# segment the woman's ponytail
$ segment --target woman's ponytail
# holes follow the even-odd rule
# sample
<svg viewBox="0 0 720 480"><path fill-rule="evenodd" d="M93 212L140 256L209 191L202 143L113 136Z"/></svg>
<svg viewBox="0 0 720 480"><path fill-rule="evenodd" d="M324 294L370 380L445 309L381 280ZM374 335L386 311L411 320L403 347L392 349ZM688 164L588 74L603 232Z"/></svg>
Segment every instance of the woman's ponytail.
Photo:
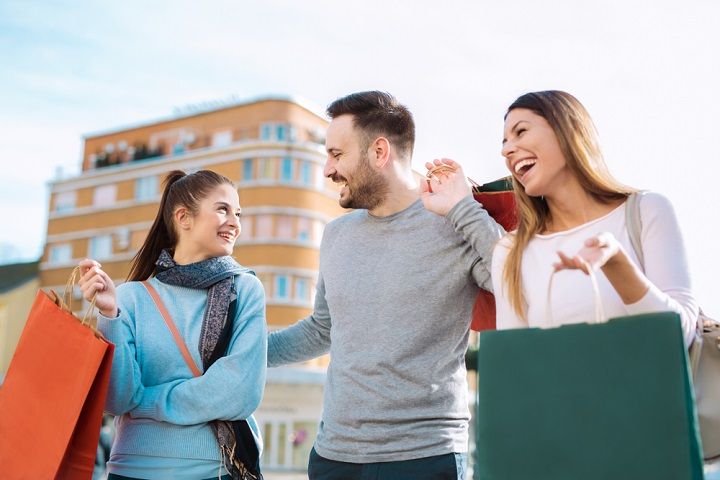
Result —
<svg viewBox="0 0 720 480"><path fill-rule="evenodd" d="M174 170L167 175L164 181L164 189L156 217L143 244L131 261L130 271L127 278L128 281L142 281L151 277L155 272L155 263L163 249L173 248L177 240L177 236L172 223L172 212L175 202L168 200L173 185L186 176L185 172L178 170Z"/></svg>

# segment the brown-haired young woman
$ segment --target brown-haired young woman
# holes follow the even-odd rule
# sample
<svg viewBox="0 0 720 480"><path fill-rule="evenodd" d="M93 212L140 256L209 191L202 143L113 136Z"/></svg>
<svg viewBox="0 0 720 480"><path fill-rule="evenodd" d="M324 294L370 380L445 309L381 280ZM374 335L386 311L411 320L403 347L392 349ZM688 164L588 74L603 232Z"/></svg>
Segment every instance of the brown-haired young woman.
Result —
<svg viewBox="0 0 720 480"><path fill-rule="evenodd" d="M497 305L497 328L513 328L529 326L547 326L546 310L548 283L554 270L569 270L555 275L551 306L554 325L589 321L594 318L595 303L589 281L583 276L591 269L600 271L597 277L604 310L608 318L657 311L674 311L680 314L686 343L692 342L698 315L698 307L691 291L690 279L681 232L671 203L660 194L645 191L640 197L639 206L642 225L641 244L644 260L641 265L632 246L627 227L625 201L637 190L622 185L611 176L602 157L595 128L589 115L580 102L568 93L557 91L526 93L510 105L506 114L502 152L512 176L519 213L519 226L498 243L494 251L492 273Z"/></svg>
<svg viewBox="0 0 720 480"><path fill-rule="evenodd" d="M95 298L99 312L98 327L115 346L110 386L106 409L116 416L116 434L108 464L111 479L138 478L168 478L192 480L210 478L257 478L260 435L252 415L262 398L265 379L267 339L266 334L264 292L259 280L231 257L240 229L240 208L237 190L229 179L211 171L202 170L191 174L175 171L168 173L158 213L143 245L133 260L128 282L115 289L112 281L96 261L88 259L81 262L81 288L86 299ZM152 289L156 292L176 326L181 340L176 341L151 294ZM181 354L180 344L186 345L188 356ZM148 279L149 288L142 284Z"/></svg>
<svg viewBox="0 0 720 480"><path fill-rule="evenodd" d="M641 192L639 205L642 228L640 246L645 260L640 263L631 242L626 221L626 200L637 190L622 185L611 176L602 157L595 128L589 115L579 101L569 94L561 91L544 91L524 94L510 105L506 114L502 152L512 176L519 217L518 229L505 235L494 248L491 271L499 329L549 326L545 307L552 311L552 325L587 322L595 318L595 299L590 282L584 275L591 269L601 271L597 276L602 304L607 318L657 311L676 311L681 317L685 342L689 345L693 338L699 310L693 295L681 232L671 204L664 196L651 192ZM445 202L447 211L467 189L461 167L453 160L443 159L425 164L434 174L429 181L437 204ZM567 270L554 276L550 306L547 294L551 276L557 270ZM439 170L444 165L451 168Z"/></svg>

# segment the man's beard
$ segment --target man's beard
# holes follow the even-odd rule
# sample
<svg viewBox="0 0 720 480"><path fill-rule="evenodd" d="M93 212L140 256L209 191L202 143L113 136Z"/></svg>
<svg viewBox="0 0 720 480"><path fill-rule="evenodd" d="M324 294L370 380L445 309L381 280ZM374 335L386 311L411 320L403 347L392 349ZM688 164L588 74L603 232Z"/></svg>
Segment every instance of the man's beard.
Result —
<svg viewBox="0 0 720 480"><path fill-rule="evenodd" d="M339 201L340 206L344 208L361 209L373 210L384 202L389 191L389 186L387 181L383 176L372 169L367 154L364 154L361 158L352 175L352 180L348 185L348 191L345 197L342 197ZM344 177L333 177L333 181L346 180Z"/></svg>

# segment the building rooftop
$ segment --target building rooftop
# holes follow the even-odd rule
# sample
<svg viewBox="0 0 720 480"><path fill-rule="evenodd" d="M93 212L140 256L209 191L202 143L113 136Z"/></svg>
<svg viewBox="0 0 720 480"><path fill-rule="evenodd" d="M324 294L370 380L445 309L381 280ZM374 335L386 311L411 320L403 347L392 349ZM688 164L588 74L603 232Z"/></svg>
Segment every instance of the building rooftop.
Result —
<svg viewBox="0 0 720 480"><path fill-rule="evenodd" d="M10 264L6 265L0 265L0 294L5 293L39 276L39 268L38 270L39 261L33 261L35 262Z"/></svg>
<svg viewBox="0 0 720 480"><path fill-rule="evenodd" d="M155 125L212 113L219 111L262 102L273 101L280 101L293 103L298 105L321 118L325 118L325 111L321 108L309 101L298 96L286 95L266 95L243 100L238 100L233 98L226 100L210 101L178 108L176 113L170 116L148 121L144 121L134 124L88 133L82 136L85 140L142 128Z"/></svg>

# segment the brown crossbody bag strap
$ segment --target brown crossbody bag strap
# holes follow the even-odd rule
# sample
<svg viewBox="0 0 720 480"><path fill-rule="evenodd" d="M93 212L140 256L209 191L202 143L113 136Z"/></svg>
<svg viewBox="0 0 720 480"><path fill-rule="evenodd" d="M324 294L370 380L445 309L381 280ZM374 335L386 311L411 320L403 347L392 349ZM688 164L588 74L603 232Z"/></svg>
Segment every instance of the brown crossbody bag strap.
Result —
<svg viewBox="0 0 720 480"><path fill-rule="evenodd" d="M194 376L201 376L202 372L197 367L172 318L164 305L155 288L146 280L141 282L147 290L161 314L175 341L184 359Z"/></svg>

